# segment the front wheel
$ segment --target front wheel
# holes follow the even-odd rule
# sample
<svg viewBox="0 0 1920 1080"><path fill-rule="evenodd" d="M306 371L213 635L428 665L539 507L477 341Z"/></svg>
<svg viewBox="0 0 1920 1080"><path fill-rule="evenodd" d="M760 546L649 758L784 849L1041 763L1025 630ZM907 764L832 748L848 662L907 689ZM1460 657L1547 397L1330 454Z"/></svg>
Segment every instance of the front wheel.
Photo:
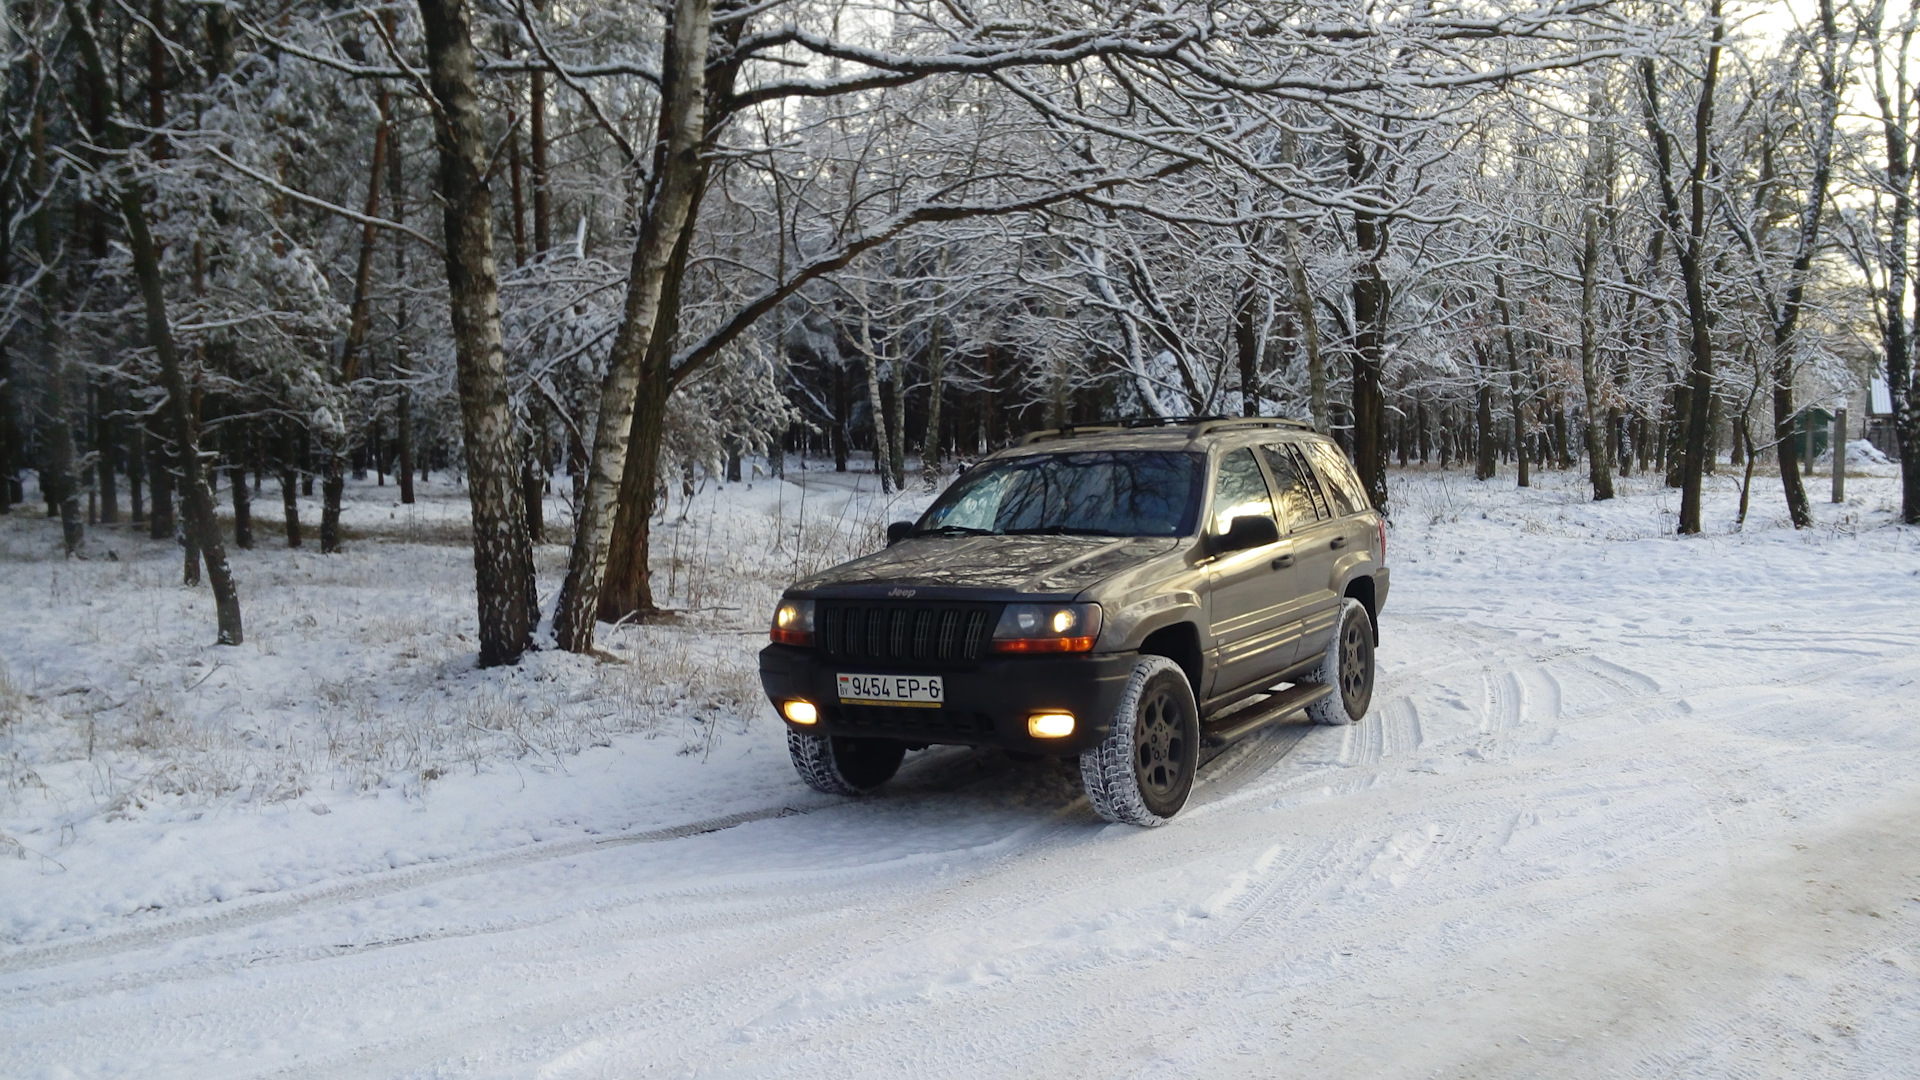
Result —
<svg viewBox="0 0 1920 1080"><path fill-rule="evenodd" d="M1309 717L1322 724L1344 725L1356 722L1364 717L1370 704L1375 672L1373 628L1365 606L1357 599L1346 597L1342 599L1338 621L1318 667L1301 681L1306 683L1331 686L1335 692L1308 707Z"/></svg>
<svg viewBox="0 0 1920 1080"><path fill-rule="evenodd" d="M1110 822L1148 827L1162 825L1182 808L1191 791L1199 755L1198 710L1190 684L1179 666L1164 656L1142 656L1133 669L1104 741L1080 755L1083 784L1095 812Z"/></svg>
<svg viewBox="0 0 1920 1080"><path fill-rule="evenodd" d="M789 754L796 770L808 786L821 793L848 796L867 794L897 773L905 752L904 744L889 740L815 735L802 733L788 728Z"/></svg>

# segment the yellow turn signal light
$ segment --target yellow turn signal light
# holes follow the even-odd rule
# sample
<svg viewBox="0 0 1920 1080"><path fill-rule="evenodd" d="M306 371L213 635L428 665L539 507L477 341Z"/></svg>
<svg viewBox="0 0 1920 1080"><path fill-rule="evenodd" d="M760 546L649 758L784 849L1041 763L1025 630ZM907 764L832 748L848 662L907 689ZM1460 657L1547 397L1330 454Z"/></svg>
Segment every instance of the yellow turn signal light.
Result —
<svg viewBox="0 0 1920 1080"><path fill-rule="evenodd" d="M1037 738L1061 738L1071 735L1075 728L1075 719L1071 714L1063 712L1037 713L1029 717L1028 726L1030 735Z"/></svg>
<svg viewBox="0 0 1920 1080"><path fill-rule="evenodd" d="M786 719L796 724L805 725L815 724L818 720L818 709L813 703L803 700L796 699L787 701L782 706L782 711Z"/></svg>

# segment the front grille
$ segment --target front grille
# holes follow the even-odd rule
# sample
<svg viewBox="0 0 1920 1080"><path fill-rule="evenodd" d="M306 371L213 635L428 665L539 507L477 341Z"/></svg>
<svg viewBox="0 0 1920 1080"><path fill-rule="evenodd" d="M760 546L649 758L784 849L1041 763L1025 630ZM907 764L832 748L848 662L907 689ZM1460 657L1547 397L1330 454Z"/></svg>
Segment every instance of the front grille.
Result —
<svg viewBox="0 0 1920 1080"><path fill-rule="evenodd" d="M919 708L896 706L843 705L839 706L844 727L862 733L938 738L943 736L972 737L989 737L994 731L993 720L988 714L938 708Z"/></svg>
<svg viewBox="0 0 1920 1080"><path fill-rule="evenodd" d="M973 604L843 603L821 602L816 615L816 637L824 656L833 660L950 664L975 662L984 651L997 605Z"/></svg>

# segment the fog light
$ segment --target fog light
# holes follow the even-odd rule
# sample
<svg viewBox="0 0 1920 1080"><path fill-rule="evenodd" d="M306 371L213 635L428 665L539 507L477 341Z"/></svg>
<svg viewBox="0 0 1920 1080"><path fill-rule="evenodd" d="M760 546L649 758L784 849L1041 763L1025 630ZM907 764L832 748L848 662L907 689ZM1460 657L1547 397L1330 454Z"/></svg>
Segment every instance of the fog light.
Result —
<svg viewBox="0 0 1920 1080"><path fill-rule="evenodd" d="M1028 725L1030 735L1037 738L1062 738L1072 734L1075 727L1075 718L1070 714L1061 712L1038 713L1029 718Z"/></svg>
<svg viewBox="0 0 1920 1080"><path fill-rule="evenodd" d="M790 700L783 704L782 709L784 716L791 722L802 725L811 725L816 723L818 719L818 710L814 704L804 700ZM1069 727L1071 722L1069 717Z"/></svg>

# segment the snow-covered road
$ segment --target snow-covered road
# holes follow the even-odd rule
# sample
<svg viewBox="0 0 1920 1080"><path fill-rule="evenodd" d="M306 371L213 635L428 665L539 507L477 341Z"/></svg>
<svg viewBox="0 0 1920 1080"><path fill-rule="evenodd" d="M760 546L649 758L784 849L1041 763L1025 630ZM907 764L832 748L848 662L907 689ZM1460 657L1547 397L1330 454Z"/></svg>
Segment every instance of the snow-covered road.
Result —
<svg viewBox="0 0 1920 1080"><path fill-rule="evenodd" d="M948 749L917 754L881 795L851 803L818 798L784 776L772 717L750 729L725 776L752 776L755 798L656 805L625 829L417 862L0 946L0 1076L329 1076L1920 1076L1920 536L1832 519L1815 535L1772 529L1682 542L1665 536L1657 491L1593 509L1576 496L1414 479L1403 489L1374 713L1354 729L1282 725L1209 761L1187 812L1158 831L1101 825L1066 767Z"/></svg>

